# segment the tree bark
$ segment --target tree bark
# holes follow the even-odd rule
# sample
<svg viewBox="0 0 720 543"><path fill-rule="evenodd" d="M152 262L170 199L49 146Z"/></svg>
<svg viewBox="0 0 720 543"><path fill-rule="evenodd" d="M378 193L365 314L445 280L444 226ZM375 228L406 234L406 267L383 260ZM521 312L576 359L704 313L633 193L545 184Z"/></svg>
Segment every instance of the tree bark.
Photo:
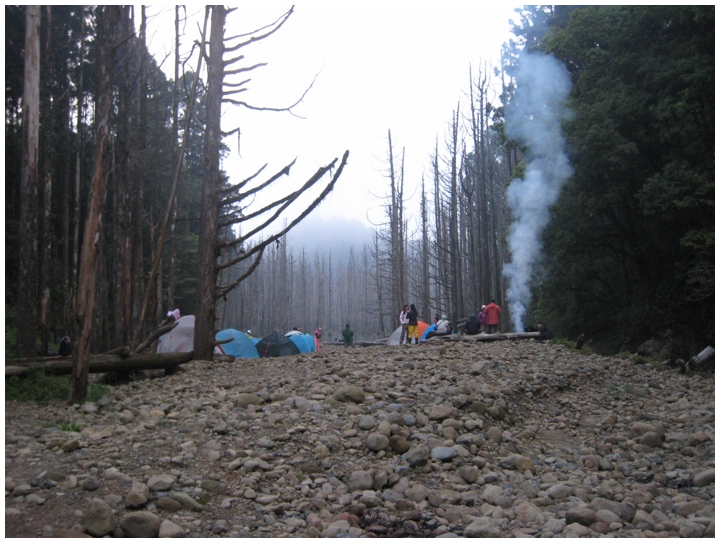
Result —
<svg viewBox="0 0 720 543"><path fill-rule="evenodd" d="M95 164L92 186L92 192L84 234L80 268L78 294L75 311L75 326L77 339L73 351L73 360L68 399L69 404L82 402L86 396L95 302L95 288L97 272L97 257L100 235L101 211L105 188L105 172L104 155L109 129L108 124L113 96L112 78L115 64L115 43L116 30L120 15L119 6L105 6L98 11L98 45L99 49L98 78L99 90L96 117L97 122Z"/></svg>
<svg viewBox="0 0 720 543"><path fill-rule="evenodd" d="M26 6L25 60L22 121L23 129L23 149L21 177L19 283L18 298L23 301L18 305L17 348L19 356L35 356L36 348L39 300L38 231L38 198L39 192L38 165L40 86L40 6Z"/></svg>
<svg viewBox="0 0 720 543"><path fill-rule="evenodd" d="M217 261L218 251L217 228L219 209L219 163L220 159L222 86L224 76L223 67L225 8L221 6L212 6L211 25L208 59L208 74L206 102L206 125L204 151L204 166L201 203L198 263L198 310L196 315L194 335L195 355L197 359L212 360L213 344L211 340L214 336L216 316L216 299L215 295L218 270Z"/></svg>

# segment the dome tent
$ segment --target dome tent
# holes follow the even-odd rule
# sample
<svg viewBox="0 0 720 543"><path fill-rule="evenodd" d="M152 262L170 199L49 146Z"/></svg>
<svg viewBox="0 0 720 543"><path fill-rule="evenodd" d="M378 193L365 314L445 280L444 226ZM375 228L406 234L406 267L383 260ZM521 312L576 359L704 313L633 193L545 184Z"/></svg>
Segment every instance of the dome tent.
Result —
<svg viewBox="0 0 720 543"><path fill-rule="evenodd" d="M286 335L299 349L300 353L304 353L311 352L316 350L313 337L307 334L293 334L291 335Z"/></svg>
<svg viewBox="0 0 720 543"><path fill-rule="evenodd" d="M260 358L276 357L300 354L300 350L296 344L288 337L282 335L277 332L273 332L256 343L255 347Z"/></svg>
<svg viewBox="0 0 720 543"><path fill-rule="evenodd" d="M427 335L431 332L435 331L435 330L437 326L436 324L431 324L433 325L428 326L423 333L421 333L420 341L424 341L427 339Z"/></svg>
<svg viewBox="0 0 720 543"><path fill-rule="evenodd" d="M387 341L387 345L399 345L402 331L402 326L400 326L388 337ZM418 334L421 338L428 327L428 324L422 321L418 321Z"/></svg>
<svg viewBox="0 0 720 543"><path fill-rule="evenodd" d="M189 352L193 351L194 341L194 331L195 315L187 315L180 317L177 321L177 326L167 333L160 337L157 349L157 353L185 352Z"/></svg>
<svg viewBox="0 0 720 543"><path fill-rule="evenodd" d="M216 341L223 341L229 339L233 339L229 342L220 344L219 347L226 355L234 356L236 358L259 358L258 352L252 340L244 333L235 329L226 329L217 333L215 337Z"/></svg>

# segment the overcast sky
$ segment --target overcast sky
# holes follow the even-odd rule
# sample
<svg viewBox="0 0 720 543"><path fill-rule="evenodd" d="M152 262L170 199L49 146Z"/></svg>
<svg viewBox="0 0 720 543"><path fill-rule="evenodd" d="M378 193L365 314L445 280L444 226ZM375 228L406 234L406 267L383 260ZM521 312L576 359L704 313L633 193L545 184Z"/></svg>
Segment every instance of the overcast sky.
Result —
<svg viewBox="0 0 720 543"><path fill-rule="evenodd" d="M242 49L248 66L264 61L269 64L250 73L252 81L242 99L258 106L285 107L295 102L315 79L314 84L301 104L294 111L301 119L288 113L256 112L232 106L226 106L222 122L225 132L240 126L241 134L238 150L237 136L225 141L233 151L222 165L233 181L241 181L266 163L268 176L298 157L289 180L278 186L278 192L287 193L306 180L319 168L350 149L350 162L329 199L315 213L324 218L339 216L367 222L367 216L376 223L382 216L380 197L387 193L387 132L391 130L397 155L405 148L406 194L417 196L422 174L426 171L437 136L442 144L450 117L469 87L469 70L497 66L502 44L511 38L509 19L516 19L513 4L445 1L429 2L324 2L297 0L294 12L283 28L265 40ZM241 34L272 23L292 6L291 2L246 2L227 17L226 36ZM148 6L150 49L159 63L163 52L173 51L174 6ZM185 29L184 52L197 36L202 6L189 6L189 14L196 14L196 21ZM408 215L417 214L417 197L408 203ZM171 72L172 55L163 68Z"/></svg>

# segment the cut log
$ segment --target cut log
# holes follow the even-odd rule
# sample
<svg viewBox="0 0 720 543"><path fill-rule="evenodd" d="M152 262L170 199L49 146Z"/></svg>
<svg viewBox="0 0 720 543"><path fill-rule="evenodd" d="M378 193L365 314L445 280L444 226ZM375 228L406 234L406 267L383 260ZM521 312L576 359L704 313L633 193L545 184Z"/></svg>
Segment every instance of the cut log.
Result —
<svg viewBox="0 0 720 543"><path fill-rule="evenodd" d="M91 356L89 369L90 373L123 372L143 370L162 369L172 368L192 360L193 352L187 353L168 353L154 354L150 353L126 356L110 355L95 355ZM56 375L70 375L72 368L72 357L53 357L49 359L15 359L6 361L6 377L19 374L23 371L17 368L22 368L26 371L31 368L38 368L48 373Z"/></svg>
<svg viewBox="0 0 720 543"><path fill-rule="evenodd" d="M714 359L714 349L709 346L702 351L698 354L689 360L685 365L685 370L686 372L696 368L699 368Z"/></svg>

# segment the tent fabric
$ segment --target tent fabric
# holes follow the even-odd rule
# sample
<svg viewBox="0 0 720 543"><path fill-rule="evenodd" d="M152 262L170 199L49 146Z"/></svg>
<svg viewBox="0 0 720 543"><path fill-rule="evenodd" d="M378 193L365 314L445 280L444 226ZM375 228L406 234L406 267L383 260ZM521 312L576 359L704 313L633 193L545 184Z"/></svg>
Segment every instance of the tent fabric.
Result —
<svg viewBox="0 0 720 543"><path fill-rule="evenodd" d="M235 329L226 329L217 333L215 338L218 342L232 338L232 342L224 343L219 346L226 355L234 356L236 358L259 358L258 352L252 340L244 333Z"/></svg>
<svg viewBox="0 0 720 543"><path fill-rule="evenodd" d="M304 353L316 351L313 337L307 334L295 334L287 336L299 349L300 353Z"/></svg>
<svg viewBox="0 0 720 543"><path fill-rule="evenodd" d="M300 354L300 351L296 344L288 337L281 335L277 332L273 332L273 333L261 339L255 346L260 358L276 357Z"/></svg>
<svg viewBox="0 0 720 543"><path fill-rule="evenodd" d="M194 315L187 315L177 319L178 325L169 332L159 338L157 353L188 352L193 351L194 341L194 327L195 319Z"/></svg>
<svg viewBox="0 0 720 543"><path fill-rule="evenodd" d="M402 332L402 326L400 326L389 336L387 341L387 345L399 345ZM421 338L428 327L428 324L422 321L418 321L418 333Z"/></svg>
<svg viewBox="0 0 720 543"><path fill-rule="evenodd" d="M428 326L426 330L421 335L420 341L425 341L427 338L428 333L435 331L437 326L436 324L431 324L433 325Z"/></svg>

